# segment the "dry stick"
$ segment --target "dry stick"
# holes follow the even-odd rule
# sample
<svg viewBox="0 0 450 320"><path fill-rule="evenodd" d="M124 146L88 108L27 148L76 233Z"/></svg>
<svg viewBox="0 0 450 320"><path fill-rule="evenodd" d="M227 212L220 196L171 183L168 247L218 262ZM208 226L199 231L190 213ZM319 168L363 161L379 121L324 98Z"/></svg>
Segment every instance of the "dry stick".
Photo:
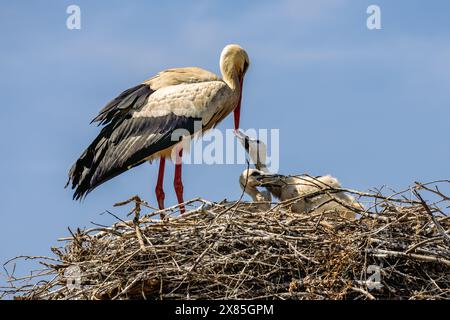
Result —
<svg viewBox="0 0 450 320"><path fill-rule="evenodd" d="M121 267L126 263L139 252L142 250L140 249L138 249L131 254L121 263L107 276L103 282L104 283L106 283L107 280ZM99 288L92 293L91 297L94 298L95 298L96 295L100 288Z"/></svg>
<svg viewBox="0 0 450 320"><path fill-rule="evenodd" d="M138 276L126 287L120 292L115 295L111 300L114 300L128 292L138 281L141 281L141 278Z"/></svg>
<svg viewBox="0 0 450 320"><path fill-rule="evenodd" d="M107 210L105 212L111 215L121 222L115 223L112 227L102 228L93 228L84 230L82 234L86 235L93 232L101 231L94 236L97 238L103 237L107 233L111 233L117 236L123 235L115 230L119 227L125 227L132 228L134 225L133 220L124 220L119 217L111 212ZM162 220L153 220L148 218L158 215L159 211L150 214L146 214L139 222L159 222ZM189 204L198 201L204 202L208 204L212 205L213 203L200 198L196 198L185 202L182 204ZM127 200L116 204L113 206L118 206L125 205L135 200L135 196ZM61 241L69 241L75 239L72 237L63 237L56 240ZM167 210L171 210L178 207L180 205L175 205L175 206L161 210L163 211ZM145 206L143 201L140 204Z"/></svg>
<svg viewBox="0 0 450 320"><path fill-rule="evenodd" d="M450 197L447 196L442 193L437 186L435 186L436 190L429 188L426 186L430 184L430 183L423 184L419 182L416 181L417 189L423 189L435 194L436 195L440 196L441 198L445 200L450 201ZM450 182L450 180L442 180L440 181L435 181L438 182Z"/></svg>
<svg viewBox="0 0 450 320"><path fill-rule="evenodd" d="M433 214L431 210L419 193L417 190L412 190L415 195L420 201L422 205L431 218L436 227L438 231L442 236L447 245L450 245L450 237L446 232L445 230Z"/></svg>
<svg viewBox="0 0 450 320"><path fill-rule="evenodd" d="M187 271L177 287L174 289L173 289L171 293L175 292L184 282L190 274L195 268L199 262L200 262L203 257L215 243L213 242L200 254L194 263L188 271L188 273Z"/></svg>
<svg viewBox="0 0 450 320"><path fill-rule="evenodd" d="M135 230L138 240L140 246L142 251L144 252L147 250L146 249L144 241L141 230L140 231L139 222L140 212L141 210L140 205L141 201L139 197L137 197L138 201L135 202L135 208L134 210L135 214L135 218L133 219L134 227L135 225Z"/></svg>
<svg viewBox="0 0 450 320"><path fill-rule="evenodd" d="M135 195L129 199L121 202L119 202L113 205L114 207L123 206L128 204L134 201L134 202L138 202L139 204L144 206L150 209L157 210L159 210L158 209L149 205L148 202L142 200L139 196Z"/></svg>
<svg viewBox="0 0 450 320"><path fill-rule="evenodd" d="M202 198L198 197L181 203L167 208L161 209L157 209L151 206L145 201L143 201L136 195L129 199L122 202L121 202L114 204L115 207L120 206L122 206L128 204L133 201L138 202L146 207L156 211L150 214L146 214L147 217L154 216L171 211L173 211L180 208L180 206L186 206L199 201L203 202L204 201Z"/></svg>
<svg viewBox="0 0 450 320"><path fill-rule="evenodd" d="M76 237L74 234L70 228L71 227L67 227L68 230L72 236L74 241L76 242L79 247L82 247L82 244L79 239L77 235ZM78 235L78 233L76 234Z"/></svg>
<svg viewBox="0 0 450 320"><path fill-rule="evenodd" d="M440 237L436 237L434 238L426 239L420 242L410 246L405 252L407 254L413 251L419 247L423 245L428 243L437 241L438 240L442 240L442 238Z"/></svg>
<svg viewBox="0 0 450 320"><path fill-rule="evenodd" d="M185 277L186 278L195 268L202 259L206 253L210 250L215 243L213 241L200 255L196 260L192 266L189 270Z"/></svg>
<svg viewBox="0 0 450 320"><path fill-rule="evenodd" d="M376 298L371 294L367 291L361 288L355 287L353 287L349 288L356 292L360 293L367 297L368 299L372 300L376 300Z"/></svg>
<svg viewBox="0 0 450 320"><path fill-rule="evenodd" d="M45 256L33 256L19 255L21 256L17 256L8 260L4 263L3 262L3 266L6 266L13 261L20 259L31 260L35 260L40 259L52 261L56 262L63 263L63 261L59 259L49 257Z"/></svg>
<svg viewBox="0 0 450 320"><path fill-rule="evenodd" d="M232 289L231 294L233 294L233 292L237 291L240 285L245 282L246 277L244 275L244 277L241 281L241 278L247 268L250 264L250 263L254 261L256 257L261 253L257 251L250 260L246 262L244 267L240 272L238 275L238 279L236 279L236 284L234 288ZM230 299L229 298L229 295L227 294L226 298Z"/></svg>
<svg viewBox="0 0 450 320"><path fill-rule="evenodd" d="M375 230L364 233L362 234L367 235L375 235L380 232L386 229L399 221L400 221L405 217L409 215L409 213L407 213L392 221L388 221L385 225Z"/></svg>
<svg viewBox="0 0 450 320"><path fill-rule="evenodd" d="M245 191L248 181L249 173L248 169L249 169L250 164L248 159L246 159L247 167L247 171L246 180L243 188L239 198L235 203L221 212L219 214L216 218L218 218L227 212L234 208L237 208L233 211L233 215L235 213L245 193Z"/></svg>
<svg viewBox="0 0 450 320"><path fill-rule="evenodd" d="M118 216L108 210L105 210L104 213L107 213L112 216L118 220L122 223L126 224L127 222L122 219ZM117 204L113 205L116 206L116 205Z"/></svg>
<svg viewBox="0 0 450 320"><path fill-rule="evenodd" d="M139 219L138 219L135 224L135 228L136 234L137 237L139 242L139 246L140 246L142 251L145 252L147 251L147 248L145 247L144 238L142 237L142 233L140 228L139 227Z"/></svg>
<svg viewBox="0 0 450 320"><path fill-rule="evenodd" d="M368 249L369 253L395 257L407 258L428 262L435 262L444 264L448 266L450 266L450 260L443 258L432 256L421 255L395 251L379 249Z"/></svg>
<svg viewBox="0 0 450 320"><path fill-rule="evenodd" d="M290 243L288 243L290 248L294 251L295 254L302 258L315 264L319 264L321 263L317 261L312 258L309 257L301 253Z"/></svg>
<svg viewBox="0 0 450 320"><path fill-rule="evenodd" d="M203 201L203 199L199 197L198 197L191 200L185 201L181 203L164 209L156 211L154 214L154 215L168 212L169 211L173 211L180 208L180 206L186 206L199 201ZM187 212L184 215L185 217L188 212Z"/></svg>

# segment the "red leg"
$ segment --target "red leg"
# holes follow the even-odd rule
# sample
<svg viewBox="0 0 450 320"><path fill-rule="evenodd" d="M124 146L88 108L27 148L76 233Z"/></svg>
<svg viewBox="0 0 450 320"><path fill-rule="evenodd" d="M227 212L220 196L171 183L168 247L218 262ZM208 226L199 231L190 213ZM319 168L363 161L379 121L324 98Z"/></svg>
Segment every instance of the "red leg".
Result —
<svg viewBox="0 0 450 320"><path fill-rule="evenodd" d="M157 184L155 189L157 201L158 203L159 209L164 209L164 204L165 194L163 190L164 171L165 167L165 159L166 158L162 157L160 159L158 177ZM164 218L164 215L161 215L161 218Z"/></svg>
<svg viewBox="0 0 450 320"><path fill-rule="evenodd" d="M184 202L183 197L183 187L181 175L182 175L182 164L181 160L182 156L182 150L180 147L179 152L177 149L177 155L175 165L175 166L174 186L177 197L177 199L179 204ZM184 213L185 212L185 208L184 206L180 206L180 213Z"/></svg>

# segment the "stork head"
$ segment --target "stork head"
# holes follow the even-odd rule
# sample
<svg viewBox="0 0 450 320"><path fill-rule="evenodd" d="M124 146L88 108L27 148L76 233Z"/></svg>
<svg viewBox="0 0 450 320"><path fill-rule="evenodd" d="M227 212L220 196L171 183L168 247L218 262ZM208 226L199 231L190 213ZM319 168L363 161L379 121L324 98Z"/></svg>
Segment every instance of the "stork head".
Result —
<svg viewBox="0 0 450 320"><path fill-rule="evenodd" d="M261 182L258 180L265 174L261 171L256 169L245 169L241 174L239 178L239 182L242 189L244 190L247 188L254 188L260 186L261 186Z"/></svg>
<svg viewBox="0 0 450 320"><path fill-rule="evenodd" d="M285 176L278 174L273 174L256 169L248 169L244 170L239 179L242 190L254 198L261 192L256 188L261 187L268 190L268 192L276 198L280 198L282 189L286 184L284 180Z"/></svg>
<svg viewBox="0 0 450 320"><path fill-rule="evenodd" d="M238 90L239 97L239 101L234 110L234 117L235 127L236 131L239 127L240 113L242 94L243 82L245 74L246 73L250 63L249 57L245 50L238 45L234 44L230 44L225 47L222 51L220 59L220 66L223 78L224 81L234 90Z"/></svg>
<svg viewBox="0 0 450 320"><path fill-rule="evenodd" d="M267 175L264 172L256 169L247 169L242 172L239 178L239 182L242 189L246 193L251 196L254 201L271 201L271 195L267 190L259 191L257 187L262 185L260 181L262 176Z"/></svg>
<svg viewBox="0 0 450 320"><path fill-rule="evenodd" d="M243 79L246 72L248 68L250 63L248 54L243 48L236 44L228 44L222 51L220 59L220 66L222 74L225 80L235 80L239 81ZM236 79L225 79L228 78L233 78L236 77ZM234 85L236 83L229 83L230 85Z"/></svg>
<svg viewBox="0 0 450 320"><path fill-rule="evenodd" d="M242 145L246 151L250 158L253 164L255 164L256 169L260 170L267 171L266 161L267 155L267 149L266 145L263 141L249 137L240 130L235 130L235 134L238 140Z"/></svg>

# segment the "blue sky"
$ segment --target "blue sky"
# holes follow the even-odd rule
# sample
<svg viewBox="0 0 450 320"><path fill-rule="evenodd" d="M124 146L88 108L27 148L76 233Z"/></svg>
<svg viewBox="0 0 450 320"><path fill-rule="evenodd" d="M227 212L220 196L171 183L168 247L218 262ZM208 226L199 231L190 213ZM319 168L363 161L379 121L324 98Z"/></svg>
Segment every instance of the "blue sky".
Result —
<svg viewBox="0 0 450 320"><path fill-rule="evenodd" d="M450 3L446 1L351 1L347 0L214 2L202 1L1 1L0 18L0 151L0 195L0 216L2 228L0 235L0 262L17 255L46 255L56 239L67 234L67 227L90 227L90 221L109 224L112 218L99 214L108 209L123 216L126 210L112 209L112 204L138 194L155 204L154 188L158 167L145 164L120 176L97 189L82 203L72 201L72 192L63 188L70 166L99 131L90 121L104 104L123 90L168 67L199 66L217 73L220 50L228 43L240 43L248 52L252 62L246 79L241 122L243 128L280 128L280 172L288 174L309 173L315 175L331 173L346 187L363 190L384 185L399 189L413 182L449 178L450 68ZM243 165L192 165L184 167L185 200L199 196L212 200L237 199L241 193L237 180ZM74 3L81 7L82 30L69 31L66 27L66 7ZM371 4L380 5L382 17L382 31L366 29L366 8ZM168 164L165 187L167 206L176 203L172 185L173 166ZM223 130L234 126L230 116L218 127Z"/></svg>

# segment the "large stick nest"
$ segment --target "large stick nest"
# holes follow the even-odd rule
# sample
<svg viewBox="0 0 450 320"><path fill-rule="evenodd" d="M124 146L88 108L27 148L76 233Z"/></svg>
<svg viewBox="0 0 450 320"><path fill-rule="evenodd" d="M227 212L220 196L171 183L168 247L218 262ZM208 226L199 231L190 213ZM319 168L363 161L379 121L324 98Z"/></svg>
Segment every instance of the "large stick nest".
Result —
<svg viewBox="0 0 450 320"><path fill-rule="evenodd" d="M450 199L440 191L449 187L450 181L440 181L427 184L416 184L406 190L385 196L380 190L363 193L347 190L358 196L366 208L356 220L348 220L333 213L314 213L301 214L289 212L289 203L278 203L268 211L258 212L256 205L241 201L214 203L201 199L194 199L186 203L188 210L184 215L178 215L179 205L165 210L166 217L162 221L156 218L162 212L153 210L137 197L119 205L134 203L133 220L120 220L111 227L98 227L88 230L78 230L65 239L66 246L52 249L56 257L25 257L39 260L46 268L28 277L19 278L8 272L11 287L2 288L3 296L14 296L20 299L287 299L450 299L450 219L445 212L449 207ZM14 260L8 262L5 269L14 264ZM327 190L332 193L338 190Z"/></svg>

